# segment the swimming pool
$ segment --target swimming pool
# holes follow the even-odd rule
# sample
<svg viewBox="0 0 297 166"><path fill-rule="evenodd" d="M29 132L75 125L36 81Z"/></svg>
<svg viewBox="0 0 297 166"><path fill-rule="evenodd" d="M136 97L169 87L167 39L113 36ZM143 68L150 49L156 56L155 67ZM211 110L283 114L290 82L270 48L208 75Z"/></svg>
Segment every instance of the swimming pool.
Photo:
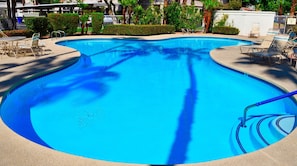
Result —
<svg viewBox="0 0 297 166"><path fill-rule="evenodd" d="M62 71L34 80L15 90L6 98L1 108L1 115L4 121L8 126L21 135L36 142L60 151L87 157L113 161L135 163L164 164L189 163L208 161L238 155L230 144L230 133L234 125L242 115L243 108L250 104L284 93L270 85L243 74L228 70L214 63L209 56L209 50L223 46L244 44L244 41L210 38L182 38L157 41L129 40L91 40L67 41L59 44L77 48L84 54L78 63ZM291 100L287 99L257 108L257 114L295 114L296 106Z"/></svg>

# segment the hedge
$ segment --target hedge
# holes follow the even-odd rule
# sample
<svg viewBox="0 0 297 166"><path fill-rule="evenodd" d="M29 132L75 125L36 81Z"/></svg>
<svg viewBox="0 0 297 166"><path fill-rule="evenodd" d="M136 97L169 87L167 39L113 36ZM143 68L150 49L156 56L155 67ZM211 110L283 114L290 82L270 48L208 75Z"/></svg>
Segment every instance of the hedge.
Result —
<svg viewBox="0 0 297 166"><path fill-rule="evenodd" d="M217 34L233 35L238 35L239 33L239 29L234 27L224 26L217 26L212 28L212 33Z"/></svg>
<svg viewBox="0 0 297 166"><path fill-rule="evenodd" d="M22 36L31 37L33 34L33 32L29 30L25 29L22 29L18 30L5 30L3 31L5 35L6 34L8 36ZM0 37L4 37L2 36L0 36Z"/></svg>
<svg viewBox="0 0 297 166"><path fill-rule="evenodd" d="M124 24L122 25L108 25L104 26L104 28L102 34L111 35L125 35L138 36L151 35L166 34L170 34L175 32L175 27L172 25L130 25Z"/></svg>
<svg viewBox="0 0 297 166"><path fill-rule="evenodd" d="M25 21L26 28L31 31L35 33L38 32L43 36L47 34L48 34L48 28L49 24L48 19L47 17L27 17L23 20Z"/></svg>
<svg viewBox="0 0 297 166"><path fill-rule="evenodd" d="M103 23L104 15L103 13L93 13L91 14L92 20L92 28L93 28L92 32L95 34L100 34L100 32L102 28Z"/></svg>
<svg viewBox="0 0 297 166"><path fill-rule="evenodd" d="M50 13L49 15L48 13L48 18L51 25L54 31L55 30L64 30L67 35L71 35L77 32L77 28L79 23L79 15L74 13L62 13L64 14L56 13Z"/></svg>

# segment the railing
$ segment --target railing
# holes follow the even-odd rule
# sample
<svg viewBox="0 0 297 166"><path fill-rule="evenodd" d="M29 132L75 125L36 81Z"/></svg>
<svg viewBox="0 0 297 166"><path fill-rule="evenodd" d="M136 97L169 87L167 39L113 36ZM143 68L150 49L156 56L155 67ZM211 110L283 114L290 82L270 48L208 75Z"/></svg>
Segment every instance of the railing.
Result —
<svg viewBox="0 0 297 166"><path fill-rule="evenodd" d="M292 30L292 26L295 26L296 24L296 16L280 15L276 15L274 21L275 25L279 24L273 28L277 28L280 32L284 34L288 33L288 31Z"/></svg>
<svg viewBox="0 0 297 166"><path fill-rule="evenodd" d="M286 94L282 95L272 98L271 98L267 100L262 101L248 106L244 109L244 112L243 117L241 121L241 127L246 127L246 119L247 113L250 108L263 105L269 103L274 102L274 101L289 97L297 94L297 90L290 92Z"/></svg>

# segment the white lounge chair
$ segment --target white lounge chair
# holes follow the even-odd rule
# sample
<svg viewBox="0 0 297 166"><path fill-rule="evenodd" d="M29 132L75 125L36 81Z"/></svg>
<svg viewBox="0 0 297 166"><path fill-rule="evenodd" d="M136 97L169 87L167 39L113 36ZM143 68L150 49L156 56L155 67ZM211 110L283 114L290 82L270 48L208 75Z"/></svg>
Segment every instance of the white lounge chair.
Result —
<svg viewBox="0 0 297 166"><path fill-rule="evenodd" d="M288 57L289 61L289 64L293 66L293 64L296 70L297 68L297 47L293 47L295 48L292 48L291 52L289 53L287 57Z"/></svg>
<svg viewBox="0 0 297 166"><path fill-rule="evenodd" d="M269 35L265 37L261 43L262 44L246 45L240 46L241 53L246 53L250 54L249 53L262 51L269 48L271 45L274 39L274 36L270 35Z"/></svg>
<svg viewBox="0 0 297 166"><path fill-rule="evenodd" d="M285 48L287 41L283 40L273 40L273 41L268 49L259 51L257 52L253 52L252 51L251 56L256 58L259 57L264 60L267 59L269 64L272 64L273 60L276 59L280 62L285 58L284 53Z"/></svg>

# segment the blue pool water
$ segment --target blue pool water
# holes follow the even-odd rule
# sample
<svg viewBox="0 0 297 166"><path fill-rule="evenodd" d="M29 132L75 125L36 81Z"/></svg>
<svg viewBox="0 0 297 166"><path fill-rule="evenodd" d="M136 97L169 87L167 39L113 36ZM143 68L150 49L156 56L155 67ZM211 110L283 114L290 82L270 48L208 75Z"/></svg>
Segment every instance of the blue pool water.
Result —
<svg viewBox="0 0 297 166"><path fill-rule="evenodd" d="M80 60L72 66L60 71L31 81L17 88L6 97L1 107L1 116L4 122L13 130L24 137L40 144L56 150L90 158L119 162L153 164L196 163L230 157L242 154L233 148L230 136L234 124L238 123L238 118L242 117L243 111L246 106L284 93L271 85L244 74L227 69L215 63L209 56L209 52L213 49L225 46L248 44L244 41L228 39L197 37L199 38L179 38L156 41L152 41L125 39L101 39L65 41L58 44L78 49L82 54ZM252 111L254 115L271 114L296 114L296 103L289 99L285 99L276 102L261 106Z"/></svg>

